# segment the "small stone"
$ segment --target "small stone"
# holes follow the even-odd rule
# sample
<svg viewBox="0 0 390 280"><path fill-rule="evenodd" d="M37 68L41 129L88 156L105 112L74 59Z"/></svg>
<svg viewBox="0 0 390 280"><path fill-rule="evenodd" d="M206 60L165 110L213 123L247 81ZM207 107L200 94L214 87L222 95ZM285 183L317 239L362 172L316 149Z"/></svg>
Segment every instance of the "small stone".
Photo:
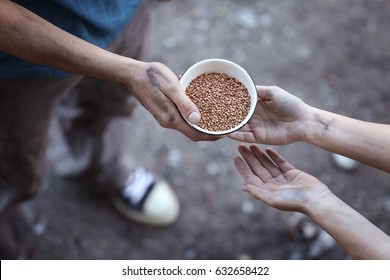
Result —
<svg viewBox="0 0 390 280"><path fill-rule="evenodd" d="M301 226L302 234L305 239L311 239L315 237L318 233L318 229L316 225L315 225L311 222L310 221L306 221L304 220Z"/></svg>
<svg viewBox="0 0 390 280"><path fill-rule="evenodd" d="M245 214L249 215L249 214L253 213L253 212L255 208L254 204L250 201L249 200L245 200L242 204L241 207L241 211Z"/></svg>
<svg viewBox="0 0 390 280"><path fill-rule="evenodd" d="M332 154L333 160L337 167L345 171L351 171L355 169L359 166L359 163L356 161L347 157L337 154Z"/></svg>
<svg viewBox="0 0 390 280"><path fill-rule="evenodd" d="M46 231L46 225L44 223L40 222L38 223L36 223L33 228L34 233L38 236L42 236Z"/></svg>
<svg viewBox="0 0 390 280"><path fill-rule="evenodd" d="M241 9L237 14L237 22L244 28L253 30L256 29L258 24L257 19L255 12L249 9Z"/></svg>
<svg viewBox="0 0 390 280"><path fill-rule="evenodd" d="M207 170L208 174L212 175L216 175L220 173L220 168L218 164L214 162L212 162L207 165Z"/></svg>
<svg viewBox="0 0 390 280"><path fill-rule="evenodd" d="M173 150L170 150L167 156L167 163L170 167L177 168L181 165L182 159L182 154L180 150L176 149L171 149Z"/></svg>
<svg viewBox="0 0 390 280"><path fill-rule="evenodd" d="M327 250L334 246L336 242L326 231L322 230L320 230L320 231L317 238L310 245L308 249L308 254L310 258L316 258Z"/></svg>

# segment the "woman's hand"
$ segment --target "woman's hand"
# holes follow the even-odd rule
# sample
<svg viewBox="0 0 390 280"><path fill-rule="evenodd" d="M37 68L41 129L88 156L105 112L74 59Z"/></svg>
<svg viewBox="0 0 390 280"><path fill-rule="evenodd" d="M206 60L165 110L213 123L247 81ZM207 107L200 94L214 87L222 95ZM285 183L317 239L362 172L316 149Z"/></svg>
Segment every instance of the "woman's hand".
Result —
<svg viewBox="0 0 390 280"><path fill-rule="evenodd" d="M235 164L237 169L244 180L244 184L242 190L247 192L257 199L279 210L294 211L306 213L311 206L319 199L329 195L333 195L328 188L316 178L295 168L282 157L277 152L270 148L266 148L266 154L256 145L251 145L249 148L244 145L240 145L238 149L242 157L238 157L234 159Z"/></svg>
<svg viewBox="0 0 390 280"><path fill-rule="evenodd" d="M247 124L240 130L229 135L228 137L240 141L250 143L257 143L273 145L283 145L302 140L305 133L306 120L308 116L308 110L310 107L297 97L278 87L274 86L257 86L258 100L257 106L254 114Z"/></svg>

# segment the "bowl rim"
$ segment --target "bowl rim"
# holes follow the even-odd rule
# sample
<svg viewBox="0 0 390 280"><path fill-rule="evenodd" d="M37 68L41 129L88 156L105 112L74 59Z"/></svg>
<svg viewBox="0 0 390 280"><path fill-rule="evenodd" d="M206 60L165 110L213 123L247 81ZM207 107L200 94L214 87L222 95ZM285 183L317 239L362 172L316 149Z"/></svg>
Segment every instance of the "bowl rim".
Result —
<svg viewBox="0 0 390 280"><path fill-rule="evenodd" d="M187 123L196 130L209 135L226 135L234 132L240 129L247 124L253 115L255 111L258 97L257 96L256 83L252 77L243 67L236 63L232 61L226 59L216 58L208 58L210 59L205 59L197 62L192 65L183 72L179 79L181 85L184 91L187 89L183 87L182 79L188 71L190 71L202 64L215 62L219 63L223 63L229 65L231 65L237 68L251 81L251 85L253 85L254 92L256 96L252 99L252 95L250 89L245 85L251 98L251 107L247 115L242 122L241 122L236 126L230 129L221 131L213 131L202 128L190 122L186 117L182 115L182 116ZM219 73L217 72L202 72L205 73ZM257 100L255 101L252 108L252 100ZM239 80L242 84L244 83ZM237 78L231 75L230 76ZM197 77L200 75L196 76Z"/></svg>

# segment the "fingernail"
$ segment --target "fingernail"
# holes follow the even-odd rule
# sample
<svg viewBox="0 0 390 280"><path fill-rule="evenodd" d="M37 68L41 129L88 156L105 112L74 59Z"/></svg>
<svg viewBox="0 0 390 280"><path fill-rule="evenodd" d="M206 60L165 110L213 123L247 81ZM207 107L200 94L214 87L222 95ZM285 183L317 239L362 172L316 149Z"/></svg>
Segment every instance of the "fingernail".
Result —
<svg viewBox="0 0 390 280"><path fill-rule="evenodd" d="M199 122L200 120L200 114L196 112L192 112L189 116L188 118L190 122L195 124Z"/></svg>

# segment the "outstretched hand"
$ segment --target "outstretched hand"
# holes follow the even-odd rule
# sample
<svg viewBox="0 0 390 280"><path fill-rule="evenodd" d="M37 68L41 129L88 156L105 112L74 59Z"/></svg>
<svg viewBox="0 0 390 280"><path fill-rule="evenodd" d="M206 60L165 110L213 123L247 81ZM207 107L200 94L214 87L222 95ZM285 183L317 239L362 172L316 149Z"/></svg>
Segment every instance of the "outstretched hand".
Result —
<svg viewBox="0 0 390 280"><path fill-rule="evenodd" d="M270 148L266 148L266 154L256 145L251 145L249 148L244 145L240 145L238 149L242 157L235 157L234 162L236 167L245 182L241 190L248 192L257 199L279 210L294 211L306 213L309 206L315 201L331 193L327 186L322 183L316 178L295 168L274 150Z"/></svg>
<svg viewBox="0 0 390 280"><path fill-rule="evenodd" d="M305 123L307 115L307 110L308 106L301 100L295 96L280 88L275 86L257 86L258 100L254 115L244 127L238 131L228 135L229 138L248 143L257 143L273 145L282 145L292 143L303 139L305 131Z"/></svg>

